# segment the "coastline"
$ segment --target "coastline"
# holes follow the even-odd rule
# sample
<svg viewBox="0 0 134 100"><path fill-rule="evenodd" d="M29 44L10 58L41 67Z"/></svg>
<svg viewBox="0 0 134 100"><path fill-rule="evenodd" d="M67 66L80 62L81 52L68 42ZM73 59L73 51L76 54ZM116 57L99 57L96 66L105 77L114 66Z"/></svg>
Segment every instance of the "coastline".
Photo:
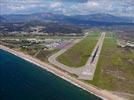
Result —
<svg viewBox="0 0 134 100"><path fill-rule="evenodd" d="M4 46L0 45L0 49L1 49L10 53L23 59L40 67L50 72L63 79L69 82L78 87L82 88L82 89L87 91L90 92L90 93L95 95L103 99L108 100L123 100L123 99L109 92L104 90L100 90L96 88L91 85L85 83L77 79L62 71L58 69L47 63L43 62L38 59L32 57L32 56L24 54L24 53L16 51Z"/></svg>

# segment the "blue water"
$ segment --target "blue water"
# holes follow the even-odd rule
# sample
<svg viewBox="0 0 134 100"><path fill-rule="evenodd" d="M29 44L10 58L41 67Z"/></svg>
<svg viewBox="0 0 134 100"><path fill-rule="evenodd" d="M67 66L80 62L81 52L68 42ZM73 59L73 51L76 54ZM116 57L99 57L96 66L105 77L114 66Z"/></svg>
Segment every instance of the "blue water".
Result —
<svg viewBox="0 0 134 100"><path fill-rule="evenodd" d="M41 68L24 60L9 53L2 50L0 50L0 100L99 100L101 99L97 97L75 86L64 80Z"/></svg>

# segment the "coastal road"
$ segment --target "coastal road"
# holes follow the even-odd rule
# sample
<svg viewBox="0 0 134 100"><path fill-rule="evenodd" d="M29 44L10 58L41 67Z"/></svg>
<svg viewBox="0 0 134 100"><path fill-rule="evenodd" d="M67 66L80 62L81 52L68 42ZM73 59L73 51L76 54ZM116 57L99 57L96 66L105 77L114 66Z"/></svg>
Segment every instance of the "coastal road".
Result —
<svg viewBox="0 0 134 100"><path fill-rule="evenodd" d="M73 43L65 48L64 48L50 57L49 57L48 61L52 64L55 65L61 69L73 74L76 74L78 77L78 79L87 80L92 80L93 78L96 67L99 57L102 47L105 36L105 32L103 32L100 37L92 53L92 54L89 58L86 64L83 66L79 68L76 68L69 66L63 64L58 61L57 60L56 58L67 51L67 50L73 46L77 43L84 39L85 38L83 38L79 40L74 40Z"/></svg>

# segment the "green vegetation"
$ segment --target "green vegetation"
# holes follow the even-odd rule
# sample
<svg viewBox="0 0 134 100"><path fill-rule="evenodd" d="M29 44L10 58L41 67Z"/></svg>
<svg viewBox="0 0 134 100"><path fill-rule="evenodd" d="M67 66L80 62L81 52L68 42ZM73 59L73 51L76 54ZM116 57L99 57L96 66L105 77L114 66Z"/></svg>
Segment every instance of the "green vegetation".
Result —
<svg viewBox="0 0 134 100"><path fill-rule="evenodd" d="M93 32L89 34L85 39L78 43L63 54L58 57L58 61L66 65L74 67L80 67L84 65L89 57L91 53L97 42L99 36L99 32Z"/></svg>
<svg viewBox="0 0 134 100"><path fill-rule="evenodd" d="M74 39L82 37L80 36L76 36L78 35L74 36L67 36L61 35L57 36L57 35L52 36L48 35L10 35L12 36L8 35L10 36L0 36L0 39L8 39L6 40L11 39L20 39L25 40L29 38L43 39Z"/></svg>
<svg viewBox="0 0 134 100"><path fill-rule="evenodd" d="M33 56L41 50L43 50L44 46L43 45L39 45L38 44L30 46L22 47L24 46L20 47L20 51L21 51L28 54Z"/></svg>
<svg viewBox="0 0 134 100"><path fill-rule="evenodd" d="M34 56L32 57L36 57L43 61L48 61L48 57L50 56L57 51L58 48L53 48L55 47L51 48L47 47L47 45L52 45L50 44L54 42L52 41L56 41L56 39L61 39L61 41L64 40L62 41L66 40L75 39L81 38L81 36L61 36L63 35L59 36L41 35L27 35L20 34L16 35L12 35L2 36L0 38L0 42L4 45L15 50L17 50L29 55ZM52 39L48 42L52 42L49 44L44 40L46 39ZM30 40L30 39L34 39L35 40Z"/></svg>
<svg viewBox="0 0 134 100"><path fill-rule="evenodd" d="M111 35L106 35L106 36L101 53L97 67L93 81L85 81L92 84L100 88L105 89L112 91L124 92L134 94L134 60L134 49L129 47L123 48L117 46L116 42L116 38Z"/></svg>
<svg viewBox="0 0 134 100"><path fill-rule="evenodd" d="M50 56L58 51L58 49L53 49L55 50L41 50L40 52L36 57L41 60L47 62L48 62L48 59Z"/></svg>

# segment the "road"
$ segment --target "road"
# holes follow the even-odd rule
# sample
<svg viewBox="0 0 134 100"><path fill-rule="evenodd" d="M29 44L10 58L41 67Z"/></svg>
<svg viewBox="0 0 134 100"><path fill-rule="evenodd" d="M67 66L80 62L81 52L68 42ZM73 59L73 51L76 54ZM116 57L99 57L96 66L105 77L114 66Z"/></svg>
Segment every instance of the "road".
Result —
<svg viewBox="0 0 134 100"><path fill-rule="evenodd" d="M78 77L78 79L87 80L92 80L94 76L94 74L96 67L99 57L102 47L105 36L105 32L103 32L100 37L91 55L85 65L79 68L75 68L70 66L65 65L57 61L56 58L67 51L67 50L73 46L77 43L84 39L85 38L74 40L72 44L61 50L50 57L49 57L48 61L52 64L55 65L61 69L73 74L76 74Z"/></svg>

